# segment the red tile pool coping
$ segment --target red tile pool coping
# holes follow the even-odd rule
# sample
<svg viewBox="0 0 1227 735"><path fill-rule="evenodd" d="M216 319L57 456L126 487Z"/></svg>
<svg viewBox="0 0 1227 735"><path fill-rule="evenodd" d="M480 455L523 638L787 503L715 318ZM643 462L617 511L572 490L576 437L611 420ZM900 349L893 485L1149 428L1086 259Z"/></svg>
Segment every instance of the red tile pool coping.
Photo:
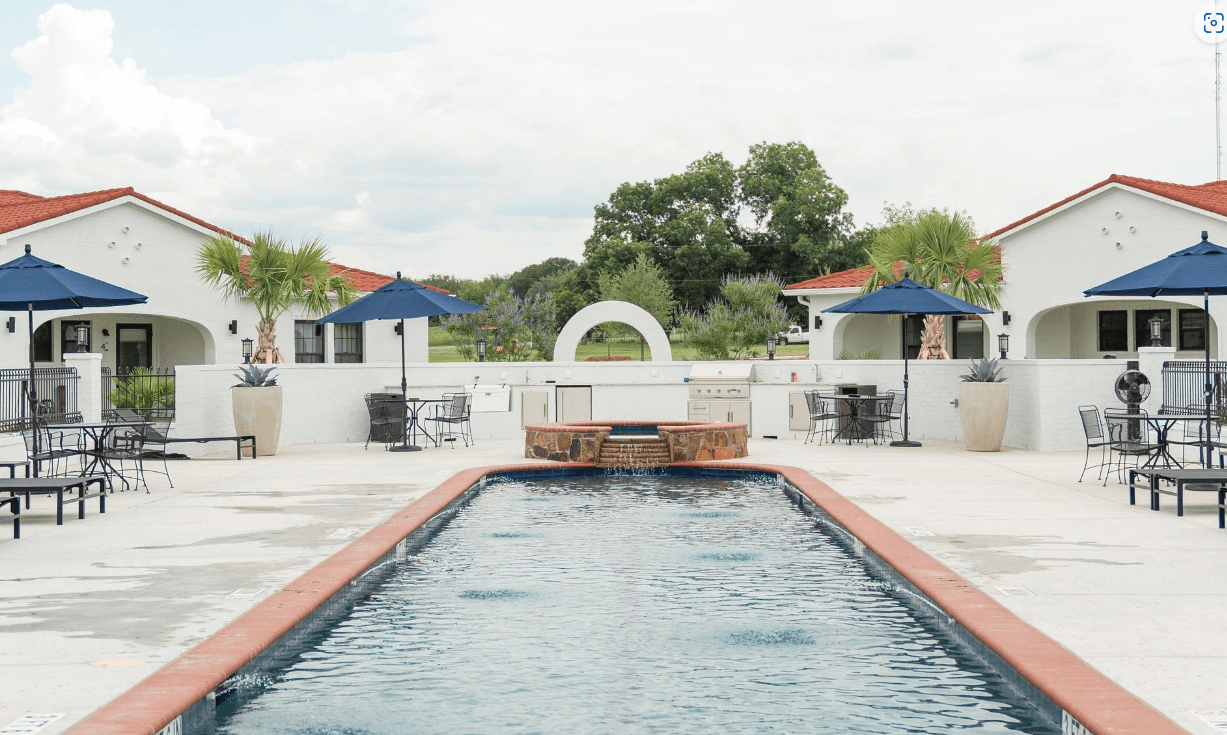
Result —
<svg viewBox="0 0 1227 735"><path fill-rule="evenodd" d="M1187 732L1039 631L801 468L740 462L692 462L672 466L756 471L780 475L932 600L1094 735L1163 735ZM521 470L541 471L595 466L589 463L551 464L536 463L474 468L460 472L260 603L227 626L68 730L73 735L155 735L302 621L395 547L398 543L488 474Z"/></svg>

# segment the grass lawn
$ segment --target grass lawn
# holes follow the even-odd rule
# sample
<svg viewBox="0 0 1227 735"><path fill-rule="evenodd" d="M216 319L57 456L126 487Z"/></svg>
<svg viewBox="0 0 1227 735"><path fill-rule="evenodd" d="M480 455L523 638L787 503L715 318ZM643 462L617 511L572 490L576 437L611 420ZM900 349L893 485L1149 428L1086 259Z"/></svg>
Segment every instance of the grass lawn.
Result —
<svg viewBox="0 0 1227 735"><path fill-rule="evenodd" d="M583 361L590 357L611 355L631 357L635 361L640 359L640 341L633 339L628 339L603 343L587 343L579 345L576 356L576 361ZM431 327L429 331L430 335L430 362L460 362L462 359L449 335L441 327ZM693 348L681 342L674 341L670 343L674 360L694 360L698 359ZM809 350L806 344L780 345L777 349L777 355L807 355ZM642 354L645 360L651 360L651 352L648 346L644 343ZM759 357L765 359L765 344Z"/></svg>

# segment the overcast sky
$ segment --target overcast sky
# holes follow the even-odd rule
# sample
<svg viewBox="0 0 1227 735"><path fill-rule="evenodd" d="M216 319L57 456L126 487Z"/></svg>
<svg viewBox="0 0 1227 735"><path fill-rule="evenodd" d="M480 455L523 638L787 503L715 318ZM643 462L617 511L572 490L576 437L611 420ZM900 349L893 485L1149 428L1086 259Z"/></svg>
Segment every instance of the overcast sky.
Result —
<svg viewBox="0 0 1227 735"><path fill-rule="evenodd" d="M295 237L321 235L339 262L387 273L481 275L508 272L555 255L580 259L594 209L619 183L667 176L712 150L740 164L753 143L802 141L847 193L857 225L879 221L883 201L968 210L982 231L994 229L1116 173L1194 184L1215 179L1214 47L1196 37L1192 21L1204 1L1147 0L999 3L957 0L859 3L810 1L433 2L421 0L98 0L55 5L34 0L3 0L0 66L0 186L47 196L127 186L241 234L269 226ZM1173 248L1185 245L1189 233L1174 233Z"/></svg>

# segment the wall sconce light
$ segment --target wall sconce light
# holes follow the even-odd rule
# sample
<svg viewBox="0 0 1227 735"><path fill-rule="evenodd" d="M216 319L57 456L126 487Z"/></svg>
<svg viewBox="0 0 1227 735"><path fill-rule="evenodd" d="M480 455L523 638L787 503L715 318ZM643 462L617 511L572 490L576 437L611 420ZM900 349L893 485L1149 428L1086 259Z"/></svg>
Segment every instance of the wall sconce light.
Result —
<svg viewBox="0 0 1227 735"><path fill-rule="evenodd" d="M13 333L16 331L16 317L9 317L7 321L7 328L8 332Z"/></svg>
<svg viewBox="0 0 1227 735"><path fill-rule="evenodd" d="M76 342L77 346L75 351L78 353L83 353L87 352L86 344L88 340L89 330L89 326L80 322L74 327L76 335Z"/></svg>
<svg viewBox="0 0 1227 735"><path fill-rule="evenodd" d="M394 333L399 336L402 335L403 330L401 322L397 322L394 326Z"/></svg>
<svg viewBox="0 0 1227 735"><path fill-rule="evenodd" d="M998 334L998 347L1001 359L1006 359L1008 351L1009 335L1004 333Z"/></svg>
<svg viewBox="0 0 1227 735"><path fill-rule="evenodd" d="M250 338L245 338L241 340L242 350L242 355L244 360L244 364L250 364L253 351L253 340Z"/></svg>
<svg viewBox="0 0 1227 735"><path fill-rule="evenodd" d="M777 341L776 337L773 336L768 338L766 342L767 346L767 352L768 360L774 360L776 351Z"/></svg>
<svg viewBox="0 0 1227 735"><path fill-rule="evenodd" d="M1162 340L1162 330L1164 319L1157 314L1148 319L1151 341L1150 347L1160 347Z"/></svg>
<svg viewBox="0 0 1227 735"><path fill-rule="evenodd" d="M1007 311L1002 311L1002 325L1006 326L1010 325L1011 321L1011 314Z"/></svg>
<svg viewBox="0 0 1227 735"><path fill-rule="evenodd" d="M103 337L110 337L110 333L108 328L104 328L100 330Z"/></svg>
<svg viewBox="0 0 1227 735"><path fill-rule="evenodd" d="M483 338L479 338L476 342L476 347L478 359L479 362L484 362L486 351L486 340Z"/></svg>
<svg viewBox="0 0 1227 735"><path fill-rule="evenodd" d="M232 335L237 335L238 328L238 324L237 320L232 320L229 325L229 330Z"/></svg>
<svg viewBox="0 0 1227 735"><path fill-rule="evenodd" d="M814 316L813 323L813 329L816 330L820 328L822 324L822 318L819 316Z"/></svg>

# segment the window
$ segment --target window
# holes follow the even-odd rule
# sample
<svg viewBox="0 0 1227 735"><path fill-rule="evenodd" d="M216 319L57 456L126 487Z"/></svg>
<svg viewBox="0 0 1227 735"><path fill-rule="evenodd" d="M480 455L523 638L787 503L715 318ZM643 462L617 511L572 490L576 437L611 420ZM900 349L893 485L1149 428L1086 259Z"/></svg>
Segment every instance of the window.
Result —
<svg viewBox="0 0 1227 735"><path fill-rule="evenodd" d="M1128 312L1124 310L1117 311L1098 311L1098 351L1103 352L1128 351Z"/></svg>
<svg viewBox="0 0 1227 735"><path fill-rule="evenodd" d="M1179 309L1179 350L1204 350L1206 346L1206 313L1200 309Z"/></svg>
<svg viewBox="0 0 1227 735"><path fill-rule="evenodd" d="M334 359L336 363L363 363L362 324L358 323L351 324L334 324Z"/></svg>
<svg viewBox="0 0 1227 735"><path fill-rule="evenodd" d="M1138 310L1134 311L1135 329L1135 346L1140 347L1151 346L1149 319L1157 315L1163 320L1160 346L1171 347L1171 311L1167 309L1161 310Z"/></svg>
<svg viewBox="0 0 1227 735"><path fill-rule="evenodd" d="M52 326L52 322L46 322L38 327L33 334L34 356L35 360L39 362L50 362L53 358L52 335L51 330Z"/></svg>
<svg viewBox="0 0 1227 735"><path fill-rule="evenodd" d="M985 324L983 320L976 316L963 316L954 318L953 359L984 358L984 338Z"/></svg>
<svg viewBox="0 0 1227 735"><path fill-rule="evenodd" d="M916 359L919 355L920 349L922 342L922 336L924 328L924 317L917 315L906 315L905 320L904 327L906 342L907 355L909 359Z"/></svg>
<svg viewBox="0 0 1227 735"><path fill-rule="evenodd" d="M310 321L295 321L295 363L321 363L325 361L324 354L323 325Z"/></svg>

